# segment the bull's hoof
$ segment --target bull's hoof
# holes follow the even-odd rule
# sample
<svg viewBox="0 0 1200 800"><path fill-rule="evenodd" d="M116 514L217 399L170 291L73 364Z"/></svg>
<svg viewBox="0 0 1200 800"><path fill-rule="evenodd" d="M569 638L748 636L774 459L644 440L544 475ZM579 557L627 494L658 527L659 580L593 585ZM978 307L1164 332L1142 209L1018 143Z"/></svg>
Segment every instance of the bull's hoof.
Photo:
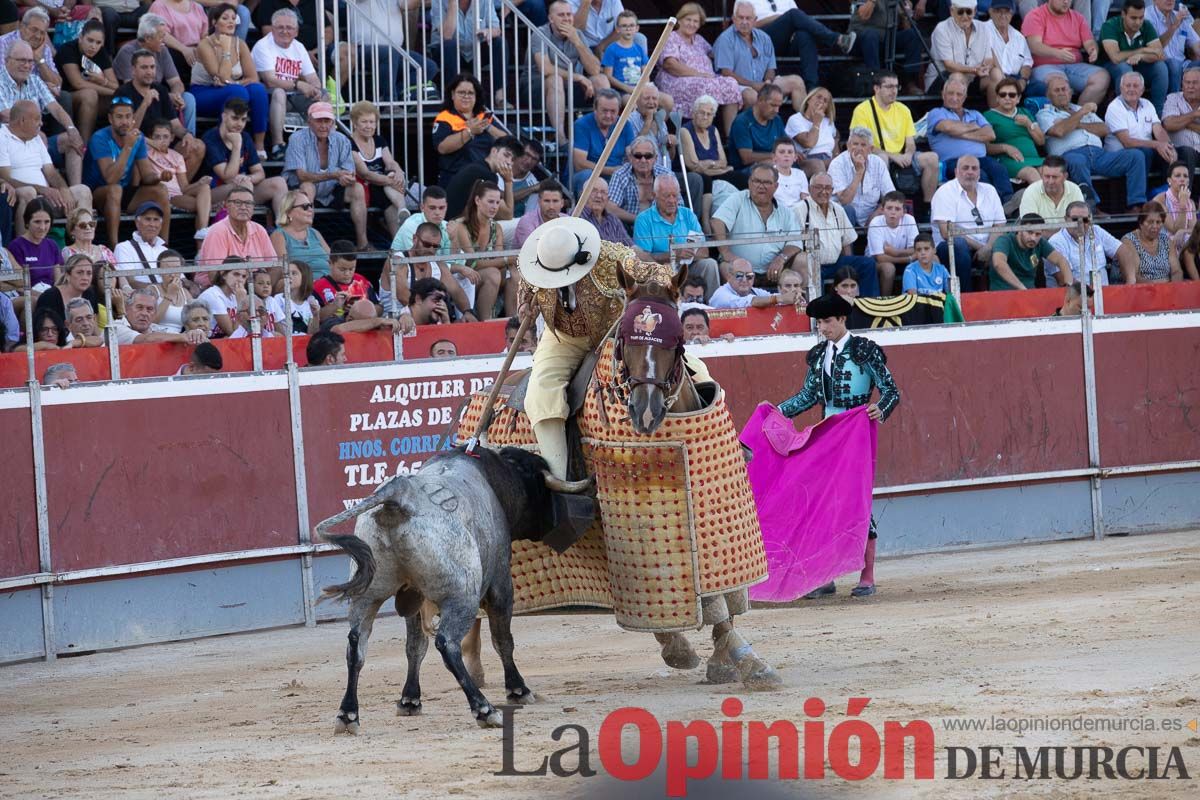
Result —
<svg viewBox="0 0 1200 800"><path fill-rule="evenodd" d="M655 638L661 644L661 655L665 664L673 669L687 670L694 669L700 665L700 659L686 638L680 633L671 633L669 634L655 634Z"/></svg>
<svg viewBox="0 0 1200 800"><path fill-rule="evenodd" d="M528 705L536 702L536 698L533 692L527 687L522 686L508 694L507 698L510 703L524 705Z"/></svg>
<svg viewBox="0 0 1200 800"><path fill-rule="evenodd" d="M480 728L498 728L502 726L502 717L499 711L490 706L486 706L476 713L476 722Z"/></svg>
<svg viewBox="0 0 1200 800"><path fill-rule="evenodd" d="M402 697L397 703L397 716L413 716L421 714L422 710L422 705L419 698Z"/></svg>
<svg viewBox="0 0 1200 800"><path fill-rule="evenodd" d="M340 712L335 719L334 734L339 734L343 733L351 735L358 735L360 724L357 713L351 712Z"/></svg>

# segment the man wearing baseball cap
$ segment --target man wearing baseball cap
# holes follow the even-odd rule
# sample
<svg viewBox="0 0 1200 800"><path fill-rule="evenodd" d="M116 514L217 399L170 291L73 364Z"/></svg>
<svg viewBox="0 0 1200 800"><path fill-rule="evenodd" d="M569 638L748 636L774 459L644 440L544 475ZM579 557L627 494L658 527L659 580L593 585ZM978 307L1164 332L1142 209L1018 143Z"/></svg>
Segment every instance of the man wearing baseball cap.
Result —
<svg viewBox="0 0 1200 800"><path fill-rule="evenodd" d="M350 139L335 129L335 115L329 102L316 102L308 108L308 127L293 133L287 144L283 175L290 189L300 189L322 207L349 208L356 235L356 247L365 251L369 245L366 233L367 212L366 197L362 185L355 180L355 170Z"/></svg>

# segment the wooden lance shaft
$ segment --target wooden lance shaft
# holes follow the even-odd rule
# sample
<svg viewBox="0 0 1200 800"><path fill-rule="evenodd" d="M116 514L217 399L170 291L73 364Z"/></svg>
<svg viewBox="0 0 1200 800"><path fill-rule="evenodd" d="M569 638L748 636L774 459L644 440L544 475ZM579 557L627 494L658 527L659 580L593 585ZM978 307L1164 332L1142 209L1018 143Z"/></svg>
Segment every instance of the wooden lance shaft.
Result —
<svg viewBox="0 0 1200 800"><path fill-rule="evenodd" d="M602 170L619 138L620 134L637 104L638 99L658 62L670 34L678 22L672 16L667 22L661 35L624 109L612 129L594 170L582 190L571 215L577 217L581 215L596 182L601 176ZM536 312L532 308L530 313L523 317L519 328L488 396L476 432L468 442L467 451L473 452L480 438L487 432L493 417L494 405L517 352L536 317Z"/></svg>

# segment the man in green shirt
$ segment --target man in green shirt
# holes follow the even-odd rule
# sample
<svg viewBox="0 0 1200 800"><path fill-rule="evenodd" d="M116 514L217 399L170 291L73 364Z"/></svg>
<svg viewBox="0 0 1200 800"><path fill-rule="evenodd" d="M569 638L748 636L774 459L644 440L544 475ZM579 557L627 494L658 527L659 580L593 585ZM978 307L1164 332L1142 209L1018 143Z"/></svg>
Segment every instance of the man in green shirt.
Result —
<svg viewBox="0 0 1200 800"><path fill-rule="evenodd" d="M1071 269L1066 259L1045 241L1041 230L1034 229L1002 234L993 246L989 285L991 291L1001 290L1042 288L1046 285L1044 262L1048 260L1060 269L1055 277L1062 285L1073 280ZM1046 225L1045 220L1038 214L1026 214L1019 219L1021 225Z"/></svg>
<svg viewBox="0 0 1200 800"><path fill-rule="evenodd" d="M1168 90L1168 71L1162 43L1153 26L1145 20L1145 0L1126 0L1120 17L1111 17L1101 27L1099 36L1105 69L1110 73L1113 86L1119 87L1121 78L1125 73L1135 70L1142 74L1149 91L1149 99L1161 117Z"/></svg>
<svg viewBox="0 0 1200 800"><path fill-rule="evenodd" d="M1030 112L1020 105L1020 88L1017 80L1007 77L997 83L995 88L996 104L984 114L985 119L991 124L995 133L995 140L986 144L987 154L997 159L1007 170L1010 178L1019 179L1028 185L1041 179L1037 168L1043 163L1038 148L1045 144L1045 135Z"/></svg>

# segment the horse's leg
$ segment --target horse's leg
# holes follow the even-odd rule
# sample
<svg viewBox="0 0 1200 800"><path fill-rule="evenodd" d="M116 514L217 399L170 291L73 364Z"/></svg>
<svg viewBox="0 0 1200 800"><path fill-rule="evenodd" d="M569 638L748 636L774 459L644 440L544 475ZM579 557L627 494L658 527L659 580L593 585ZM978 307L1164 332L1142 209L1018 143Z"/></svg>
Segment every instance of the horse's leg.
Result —
<svg viewBox="0 0 1200 800"><path fill-rule="evenodd" d="M733 626L733 616L730 612L730 604L737 606L736 611L745 605L743 590L703 599L704 620L713 624L714 653L710 659L707 671L709 681L713 683L728 683L740 679L746 688L753 691L767 691L781 688L783 684L780 675L756 654L751 646ZM732 603L726 602L731 597Z"/></svg>
<svg viewBox="0 0 1200 800"><path fill-rule="evenodd" d="M464 662L475 684L480 687L485 685L485 673L481 658L481 620L476 619L462 642L461 649ZM438 609L433 603L426 601L421 609L421 616L425 630L433 633L433 619L438 613Z"/></svg>
<svg viewBox="0 0 1200 800"><path fill-rule="evenodd" d="M661 646L661 654L664 662L670 667L675 669L688 670L696 668L701 660L683 634L677 633L655 633L654 637Z"/></svg>
<svg viewBox="0 0 1200 800"><path fill-rule="evenodd" d="M499 727L502 722L500 712L490 704L471 677L463 662L461 643L475 621L478 604L448 602L440 607L441 618L434 644L442 656L445 665L455 678L464 692L475 720L482 727Z"/></svg>
<svg viewBox="0 0 1200 800"><path fill-rule="evenodd" d="M334 733L342 733L357 734L360 724L359 708L357 694L358 678L365 661L367 644L376 614L384 601L384 598L357 597L353 602L349 614L350 628L346 653L346 658L348 674L346 690L336 717Z"/></svg>

